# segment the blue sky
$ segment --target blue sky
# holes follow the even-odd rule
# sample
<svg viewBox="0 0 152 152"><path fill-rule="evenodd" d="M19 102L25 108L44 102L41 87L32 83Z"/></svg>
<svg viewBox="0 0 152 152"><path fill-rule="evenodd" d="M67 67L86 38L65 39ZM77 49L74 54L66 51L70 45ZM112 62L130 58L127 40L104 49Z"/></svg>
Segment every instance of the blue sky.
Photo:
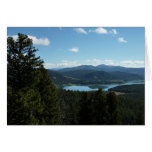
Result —
<svg viewBox="0 0 152 152"><path fill-rule="evenodd" d="M126 67L144 67L144 62L145 40L145 31L144 27L42 27L9 27L7 30L7 36L13 36L15 40L18 33L22 33L28 35L33 41L35 47L39 50L36 54L44 60L44 64L46 68L55 68L72 67L80 65L93 65L95 66L100 64L113 65L118 65Z"/></svg>

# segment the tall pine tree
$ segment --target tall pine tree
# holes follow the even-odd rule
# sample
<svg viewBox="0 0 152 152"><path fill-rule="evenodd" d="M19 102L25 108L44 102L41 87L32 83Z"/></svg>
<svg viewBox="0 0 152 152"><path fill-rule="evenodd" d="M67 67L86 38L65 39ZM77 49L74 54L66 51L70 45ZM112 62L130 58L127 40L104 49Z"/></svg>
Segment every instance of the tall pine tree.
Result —
<svg viewBox="0 0 152 152"><path fill-rule="evenodd" d="M108 122L109 120L108 124L111 125L116 125L120 124L120 118L118 104L118 100L116 94L113 92L108 92L107 97L107 101L108 107L109 117Z"/></svg>
<svg viewBox="0 0 152 152"><path fill-rule="evenodd" d="M81 100L80 103L79 119L79 124L84 125L88 125L95 124L95 120L96 121L94 117L95 110L94 108L94 104L93 104L91 99L89 97L87 92L86 91L83 95Z"/></svg>
<svg viewBox="0 0 152 152"><path fill-rule="evenodd" d="M47 72L43 66L43 62L40 57L36 57L35 53L37 50L33 45L32 40L28 38L28 36L19 33L16 41L12 37L8 37L7 42L7 59L8 81L8 124L16 124L20 125L25 124L25 125L29 124L33 125L34 124L60 124L60 115L57 96L56 91L49 77Z"/></svg>
<svg viewBox="0 0 152 152"><path fill-rule="evenodd" d="M106 94L102 91L101 87L96 93L95 91L94 99L94 103L96 111L95 115L96 117L96 124L100 124L103 125L107 124L109 114L108 116L108 106L106 102Z"/></svg>

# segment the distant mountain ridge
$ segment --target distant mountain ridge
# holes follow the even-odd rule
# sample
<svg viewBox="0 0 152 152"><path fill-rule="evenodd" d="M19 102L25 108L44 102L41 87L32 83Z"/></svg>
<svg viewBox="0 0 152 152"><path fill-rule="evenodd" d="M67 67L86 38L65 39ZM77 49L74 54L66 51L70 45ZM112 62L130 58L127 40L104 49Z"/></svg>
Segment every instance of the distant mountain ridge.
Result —
<svg viewBox="0 0 152 152"><path fill-rule="evenodd" d="M97 83L110 82L110 81L112 82L121 80L124 81L139 80L143 79L143 77L136 74L128 73L119 71L107 72L103 71L89 70L73 70L75 71L70 71L62 72L63 75L69 77L70 77L81 80L84 82L88 82L90 83L92 82Z"/></svg>
<svg viewBox="0 0 152 152"><path fill-rule="evenodd" d="M57 70L55 71L64 72L70 71L81 70L92 70L99 71L112 72L116 71L129 73L136 74L142 76L144 76L145 72L145 68L130 68L119 66L114 66L101 64L101 65L96 66L88 65L83 65L69 68L65 68Z"/></svg>
<svg viewBox="0 0 152 152"><path fill-rule="evenodd" d="M64 70L64 69L56 71L52 70L48 70L49 75L51 79L55 85L61 87L59 86L70 85L85 85L98 84L102 84L119 83L123 83L128 81L137 80L144 80L144 76L140 75L141 74L136 74L127 72L115 71L107 72L93 69L91 70L85 70L86 66L84 66L79 70L79 67L78 70L71 68L67 70ZM88 69L88 66L87 67Z"/></svg>

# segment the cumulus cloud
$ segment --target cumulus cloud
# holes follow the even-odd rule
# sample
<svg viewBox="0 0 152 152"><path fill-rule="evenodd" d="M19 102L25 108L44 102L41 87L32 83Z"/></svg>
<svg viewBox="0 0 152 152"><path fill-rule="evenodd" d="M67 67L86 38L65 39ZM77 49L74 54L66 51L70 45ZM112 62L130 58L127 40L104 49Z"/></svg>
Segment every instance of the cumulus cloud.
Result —
<svg viewBox="0 0 152 152"><path fill-rule="evenodd" d="M98 28L94 29L96 30L89 30L89 32L94 32L98 34L108 34L108 32L105 28L100 27Z"/></svg>
<svg viewBox="0 0 152 152"><path fill-rule="evenodd" d="M118 40L120 43L127 43L127 42L123 37L119 37Z"/></svg>
<svg viewBox="0 0 152 152"><path fill-rule="evenodd" d="M78 32L76 33L87 34L87 31L85 29L81 28L74 28L74 31Z"/></svg>
<svg viewBox="0 0 152 152"><path fill-rule="evenodd" d="M29 38L33 40L33 44L39 45L43 45L48 46L50 44L50 40L49 42L48 38L38 38L35 36L28 35ZM12 38L16 41L18 37L18 35L14 35L10 37L14 37Z"/></svg>
<svg viewBox="0 0 152 152"><path fill-rule="evenodd" d="M113 29L109 31L107 29L100 27L98 28L97 28L94 30L89 30L89 32L94 32L98 34L114 34L114 35L118 34L117 30L115 29Z"/></svg>
<svg viewBox="0 0 152 152"><path fill-rule="evenodd" d="M70 48L69 51L77 53L78 51L79 53L79 48L77 47L72 47L74 48Z"/></svg>

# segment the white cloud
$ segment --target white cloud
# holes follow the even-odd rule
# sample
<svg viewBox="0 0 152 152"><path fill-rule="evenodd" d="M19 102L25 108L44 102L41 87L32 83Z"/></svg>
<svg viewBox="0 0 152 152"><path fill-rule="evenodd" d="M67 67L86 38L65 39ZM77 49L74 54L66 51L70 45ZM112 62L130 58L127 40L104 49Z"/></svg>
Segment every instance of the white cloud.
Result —
<svg viewBox="0 0 152 152"><path fill-rule="evenodd" d="M16 41L18 37L18 35L14 35L10 37L14 37L12 38Z"/></svg>
<svg viewBox="0 0 152 152"><path fill-rule="evenodd" d="M74 28L74 31L78 32L76 33L87 34L87 31L82 28Z"/></svg>
<svg viewBox="0 0 152 152"><path fill-rule="evenodd" d="M103 62L105 63L103 64L110 65L116 65L116 62L115 64L113 60L109 60L105 59Z"/></svg>
<svg viewBox="0 0 152 152"><path fill-rule="evenodd" d="M138 67L136 68L140 67L144 67L144 61L136 60L127 60L123 61L120 61L120 65L126 67Z"/></svg>
<svg viewBox="0 0 152 152"><path fill-rule="evenodd" d="M115 64L113 60L106 60L108 59L102 60L98 59L94 58L95 59L87 60L86 61L86 62L88 65L92 65L96 66L101 64L110 65L114 65Z"/></svg>
<svg viewBox="0 0 152 152"><path fill-rule="evenodd" d="M117 29L112 29L111 31L114 35L118 34L116 30Z"/></svg>
<svg viewBox="0 0 152 152"><path fill-rule="evenodd" d="M123 37L119 37L118 40L120 43L127 43L127 42Z"/></svg>
<svg viewBox="0 0 152 152"><path fill-rule="evenodd" d="M38 38L34 36L28 35L29 38L33 40L33 44L42 45L48 46L50 43L51 42L47 39L49 38ZM10 37L14 37L12 38L16 41L18 37L18 35L14 35Z"/></svg>
<svg viewBox="0 0 152 152"><path fill-rule="evenodd" d="M79 65L77 61L73 61L63 60L59 63L54 64L56 63L48 63L44 64L45 68L49 69L50 67L50 69L53 68L60 68L73 67L81 65L80 64Z"/></svg>
<svg viewBox="0 0 152 152"><path fill-rule="evenodd" d="M32 39L34 44L41 45L46 45L46 46L50 44L50 40L49 42L48 38L39 38L39 39L34 36L29 36L31 35L27 36Z"/></svg>
<svg viewBox="0 0 152 152"><path fill-rule="evenodd" d="M98 28L94 29L96 30L89 30L89 32L94 32L98 34L108 34L108 32L105 28L100 27Z"/></svg>
<svg viewBox="0 0 152 152"><path fill-rule="evenodd" d="M69 50L69 51L77 53L78 51L79 53L79 48L78 47L74 47L70 49Z"/></svg>
<svg viewBox="0 0 152 152"><path fill-rule="evenodd" d="M45 66L47 69L51 68L49 69L54 68L65 68L78 66L83 65L91 65L96 66L102 64L116 66L120 66L133 68L137 68L144 67L144 61L136 60L129 60L117 61L106 59L102 60L95 58L93 59L89 59L84 61L80 63L80 61L78 62L79 61L74 61L62 60L61 62L57 63L46 63Z"/></svg>
<svg viewBox="0 0 152 152"><path fill-rule="evenodd" d="M98 34L114 34L114 35L118 34L117 30L115 29L113 29L109 31L107 29L100 27L98 28L97 28L94 30L89 30L89 32L94 32Z"/></svg>
<svg viewBox="0 0 152 152"><path fill-rule="evenodd" d="M106 59L102 60L94 58L95 59L87 60L86 59L85 64L90 65L96 66L101 64L110 65L117 66L130 67L132 68L135 67L133 68L137 67L135 68L144 67L144 61L136 60L129 60L117 61Z"/></svg>

